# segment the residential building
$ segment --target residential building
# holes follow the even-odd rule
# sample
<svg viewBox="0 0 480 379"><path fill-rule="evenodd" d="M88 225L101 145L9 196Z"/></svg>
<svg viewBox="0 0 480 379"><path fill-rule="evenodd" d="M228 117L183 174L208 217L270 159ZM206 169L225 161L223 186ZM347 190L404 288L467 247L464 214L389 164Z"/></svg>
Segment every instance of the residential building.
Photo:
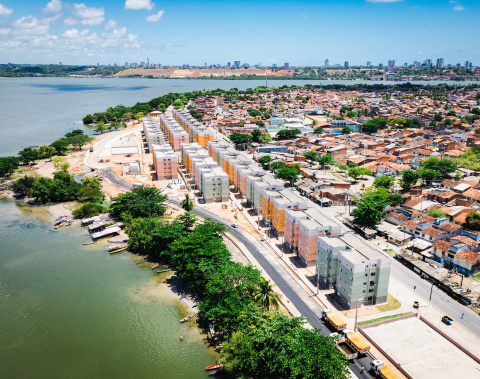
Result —
<svg viewBox="0 0 480 379"><path fill-rule="evenodd" d="M174 179L178 179L178 169L177 156L169 144L161 145L153 145L152 149L153 153L153 163L155 168L157 180Z"/></svg>

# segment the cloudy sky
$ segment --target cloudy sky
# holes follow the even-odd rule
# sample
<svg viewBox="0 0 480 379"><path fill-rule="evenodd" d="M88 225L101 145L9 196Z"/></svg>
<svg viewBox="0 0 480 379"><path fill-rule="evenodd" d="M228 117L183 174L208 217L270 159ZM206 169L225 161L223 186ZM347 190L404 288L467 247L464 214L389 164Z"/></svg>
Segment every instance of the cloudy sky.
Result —
<svg viewBox="0 0 480 379"><path fill-rule="evenodd" d="M174 64L224 64L238 60L252 64L261 63L265 65L288 62L292 65L322 65L327 57L332 64L348 61L352 64L385 63L390 59L395 59L397 64L441 57L448 63L471 61L480 66L480 32L479 28L480 0L291 0L195 1L179 0L167 2L156 0L90 0L83 2L68 2L60 0L0 0L0 63L29 63L102 64L146 61L148 57L151 63Z"/></svg>

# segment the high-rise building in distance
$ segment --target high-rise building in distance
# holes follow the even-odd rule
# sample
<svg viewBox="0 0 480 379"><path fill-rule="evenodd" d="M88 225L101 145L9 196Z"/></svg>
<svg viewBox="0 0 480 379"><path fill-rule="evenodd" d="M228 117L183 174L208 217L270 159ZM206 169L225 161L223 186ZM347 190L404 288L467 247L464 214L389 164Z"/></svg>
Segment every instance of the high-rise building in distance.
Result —
<svg viewBox="0 0 480 379"><path fill-rule="evenodd" d="M349 62L347 61L345 61L344 66L344 68L348 69L349 67Z"/></svg>
<svg viewBox="0 0 480 379"><path fill-rule="evenodd" d="M389 60L388 63L388 67L389 69L393 69L395 66L395 60Z"/></svg>
<svg viewBox="0 0 480 379"><path fill-rule="evenodd" d="M436 65L437 68L443 68L444 66L444 58L437 58Z"/></svg>
<svg viewBox="0 0 480 379"><path fill-rule="evenodd" d="M289 63L287 62L285 62L284 65L285 68L289 68Z"/></svg>
<svg viewBox="0 0 480 379"><path fill-rule="evenodd" d="M235 68L239 68L240 66L240 61L234 61L234 66Z"/></svg>
<svg viewBox="0 0 480 379"><path fill-rule="evenodd" d="M325 67L329 67L329 59L325 59L325 64L324 65Z"/></svg>
<svg viewBox="0 0 480 379"><path fill-rule="evenodd" d="M432 61L431 59L427 59L424 61L424 65L427 67L431 67L432 65Z"/></svg>
<svg viewBox="0 0 480 379"><path fill-rule="evenodd" d="M367 61L367 65L366 63L367 67L367 68L372 66L370 61Z"/></svg>
<svg viewBox="0 0 480 379"><path fill-rule="evenodd" d="M228 68L232 67L231 66L231 62L228 62L227 65Z"/></svg>
<svg viewBox="0 0 480 379"><path fill-rule="evenodd" d="M468 68L472 66L471 62L467 61L465 61L465 66L463 67Z"/></svg>

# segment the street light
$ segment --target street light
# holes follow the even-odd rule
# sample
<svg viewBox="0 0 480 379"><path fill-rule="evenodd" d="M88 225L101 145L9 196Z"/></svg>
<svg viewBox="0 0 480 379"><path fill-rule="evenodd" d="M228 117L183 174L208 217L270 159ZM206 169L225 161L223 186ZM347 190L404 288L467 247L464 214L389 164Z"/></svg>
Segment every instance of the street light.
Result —
<svg viewBox="0 0 480 379"><path fill-rule="evenodd" d="M359 302L360 304L364 302L364 299L359 299L356 304L356 310L355 319L354 332L358 331L357 330L357 324L358 310L358 306Z"/></svg>

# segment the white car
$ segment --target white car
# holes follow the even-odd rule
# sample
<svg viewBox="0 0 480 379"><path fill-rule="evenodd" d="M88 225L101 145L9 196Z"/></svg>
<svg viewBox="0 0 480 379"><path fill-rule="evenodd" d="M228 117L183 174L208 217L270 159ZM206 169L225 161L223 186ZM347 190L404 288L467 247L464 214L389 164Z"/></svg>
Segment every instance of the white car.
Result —
<svg viewBox="0 0 480 379"><path fill-rule="evenodd" d="M234 223L230 225L232 226L230 227L237 228L240 226L238 224Z"/></svg>

